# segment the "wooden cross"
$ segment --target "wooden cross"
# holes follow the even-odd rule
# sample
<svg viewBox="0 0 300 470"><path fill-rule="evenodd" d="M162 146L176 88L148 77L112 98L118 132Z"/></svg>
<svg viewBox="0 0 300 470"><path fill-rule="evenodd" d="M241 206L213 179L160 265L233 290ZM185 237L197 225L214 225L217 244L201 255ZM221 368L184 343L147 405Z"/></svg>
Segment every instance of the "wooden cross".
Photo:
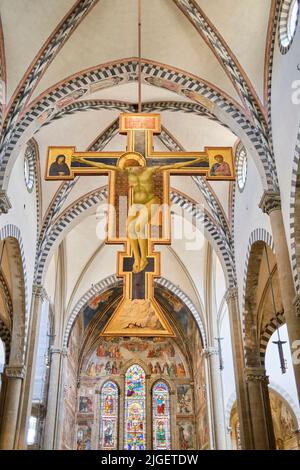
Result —
<svg viewBox="0 0 300 470"><path fill-rule="evenodd" d="M170 215L168 209L170 205L170 175L201 175L213 180L235 180L232 150L230 147L206 147L203 152L154 152L153 135L161 133L160 114L120 114L120 134L127 134L127 152L76 152L75 147L49 147L46 174L46 180L70 180L79 175L109 175L108 203L109 201L107 243L124 244L126 251L118 253L118 264L117 275L124 278L123 298L102 333L103 335L154 336L174 336L172 328L154 297L154 278L160 276L160 253L154 251L154 244L170 244Z"/></svg>

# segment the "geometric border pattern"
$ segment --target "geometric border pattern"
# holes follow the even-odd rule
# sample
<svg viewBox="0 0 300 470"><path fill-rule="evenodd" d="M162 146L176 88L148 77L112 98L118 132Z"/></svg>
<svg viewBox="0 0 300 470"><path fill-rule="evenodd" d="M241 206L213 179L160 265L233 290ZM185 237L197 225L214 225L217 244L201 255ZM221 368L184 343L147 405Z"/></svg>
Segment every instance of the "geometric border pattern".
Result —
<svg viewBox="0 0 300 470"><path fill-rule="evenodd" d="M239 192L242 193L244 189L246 183L248 167L248 159L247 152L242 142L240 142L236 150L235 157L236 175L237 181L237 185L239 189Z"/></svg>
<svg viewBox="0 0 300 470"><path fill-rule="evenodd" d="M261 143L264 149L268 172L274 178L273 183L273 187L278 187L277 171L273 153L269 138L269 131L268 126L264 118L263 113L259 101L251 87L247 76L240 66L231 52L228 46L218 32L214 28L202 11L197 3L193 0L174 0L175 3L194 26L199 33L214 53L232 82L245 104L250 113L257 132L257 136Z"/></svg>
<svg viewBox="0 0 300 470"><path fill-rule="evenodd" d="M278 393L282 398L284 398L291 408L295 415L298 422L298 429L300 429L300 412L299 407L295 402L291 396L279 385L272 381L270 381L269 388L274 391Z"/></svg>
<svg viewBox="0 0 300 470"><path fill-rule="evenodd" d="M300 129L297 136L295 149L292 167L291 188L290 199L290 233L291 253L291 257L293 274L296 293L300 293L300 288L299 275L297 265L296 249L295 228L295 216L296 202L297 182L297 178L299 169L300 149Z"/></svg>
<svg viewBox="0 0 300 470"><path fill-rule="evenodd" d="M95 295L101 294L113 287L122 286L123 284L122 280L118 279L116 275L110 275L96 284L83 295L74 308L67 321L64 331L63 344L63 348L67 348L70 334L73 325L79 313ZM202 320L195 306L189 298L179 287L175 285L170 281L162 277L155 279L155 285L161 286L170 291L182 300L182 301L188 308L191 312L201 333L204 346L206 348L206 335Z"/></svg>

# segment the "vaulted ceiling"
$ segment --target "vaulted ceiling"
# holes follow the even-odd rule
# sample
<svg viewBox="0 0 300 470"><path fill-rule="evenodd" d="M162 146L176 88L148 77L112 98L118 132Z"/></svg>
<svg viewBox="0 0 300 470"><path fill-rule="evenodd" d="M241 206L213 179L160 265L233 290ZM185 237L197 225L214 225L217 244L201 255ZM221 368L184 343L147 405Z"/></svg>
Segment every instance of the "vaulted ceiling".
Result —
<svg viewBox="0 0 300 470"><path fill-rule="evenodd" d="M136 59L138 50L137 37L137 0L10 0L0 0L3 41L1 45L2 77L6 90L4 110L4 128L9 141L12 124L29 120L19 134L24 150L28 140L33 136L38 145L40 158L40 173L44 174L47 146L52 145L73 145L82 150L88 149L99 136L98 149L125 150L126 139L117 133L116 122L120 110L133 110L137 100ZM154 109L160 113L165 135L155 140L156 149L165 149L172 145L195 151L207 146L235 146L240 136L228 115L234 111L252 126L259 126L256 121L258 114L263 122L267 115L268 57L271 31L269 25L274 13L274 2L267 0L142 0L142 41L143 75L142 94L145 111ZM67 264L70 275L66 301L70 309L89 286L112 272L98 266L115 266L114 248L104 246L98 251L100 242L95 236L94 207L64 232L68 256ZM231 193L230 182L201 184L190 177L173 177L171 183L173 188L191 201L201 202L212 220L223 225L222 231L230 237ZM57 182L41 182L43 228L47 230L46 217L51 215L53 223L79 199L107 184L105 176L80 179L69 188ZM180 242L174 242L171 248L164 248L163 273L182 286L200 310L203 299L204 281L199 278L196 285L190 281L199 277L199 266L204 266L204 254L199 253L198 260L193 259ZM83 238L90 248L73 258L72 254ZM78 88L84 89L82 97L74 98L72 94ZM186 89L194 90L194 94L185 93Z"/></svg>

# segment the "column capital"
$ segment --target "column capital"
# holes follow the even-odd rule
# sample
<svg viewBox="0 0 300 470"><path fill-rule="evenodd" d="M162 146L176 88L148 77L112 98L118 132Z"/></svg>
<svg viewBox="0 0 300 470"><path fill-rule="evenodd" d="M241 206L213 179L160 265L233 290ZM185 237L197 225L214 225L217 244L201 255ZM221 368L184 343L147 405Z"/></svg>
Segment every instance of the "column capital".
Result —
<svg viewBox="0 0 300 470"><path fill-rule="evenodd" d="M68 349L64 347L62 348L54 346L51 346L50 349L50 353L51 355L58 354L64 357L66 357L68 352Z"/></svg>
<svg viewBox="0 0 300 470"><path fill-rule="evenodd" d="M220 354L219 353L218 348L210 346L208 347L202 351L203 355L207 358L212 356Z"/></svg>
<svg viewBox="0 0 300 470"><path fill-rule="evenodd" d="M11 378L16 378L23 379L25 375L26 369L27 368L23 365L18 364L16 365L7 365L4 370L6 377Z"/></svg>
<svg viewBox="0 0 300 470"><path fill-rule="evenodd" d="M46 292L42 285L34 284L32 286L32 295L37 296L35 297L40 297L42 300L46 298Z"/></svg>
<svg viewBox="0 0 300 470"><path fill-rule="evenodd" d="M281 200L280 193L278 192L265 190L263 194L261 200L259 204L260 209L269 216L272 211L273 211L282 209L281 208Z"/></svg>
<svg viewBox="0 0 300 470"><path fill-rule="evenodd" d="M297 294L294 299L293 302L293 304L295 308L295 313L297 317L300 317L300 294Z"/></svg>
<svg viewBox="0 0 300 470"><path fill-rule="evenodd" d="M0 215L3 214L7 214L10 208L12 207L6 192L5 190L0 190Z"/></svg>
<svg viewBox="0 0 300 470"><path fill-rule="evenodd" d="M225 294L225 298L227 303L228 303L233 300L238 300L238 291L237 287L232 287L228 288Z"/></svg>
<svg viewBox="0 0 300 470"><path fill-rule="evenodd" d="M265 385L269 384L269 377L265 374L265 369L259 367L257 368L246 368L244 372L245 373L245 377L246 383L253 382L259 382L267 384Z"/></svg>

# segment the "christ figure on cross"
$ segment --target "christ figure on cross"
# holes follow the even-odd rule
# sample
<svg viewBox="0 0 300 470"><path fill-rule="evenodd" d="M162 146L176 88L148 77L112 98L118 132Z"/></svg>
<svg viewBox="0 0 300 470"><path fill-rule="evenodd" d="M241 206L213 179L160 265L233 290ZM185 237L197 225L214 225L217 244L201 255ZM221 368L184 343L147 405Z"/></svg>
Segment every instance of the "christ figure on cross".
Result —
<svg viewBox="0 0 300 470"><path fill-rule="evenodd" d="M127 173L130 194L129 195L129 208L127 218L127 235L132 251L134 259L133 272L136 273L143 271L146 267L148 263L147 255L148 237L148 226L157 214L159 210L161 202L154 192L154 175L163 172L187 167L187 166L206 160L203 156L195 159L168 165L162 165L146 166L145 158L140 154L136 152L128 152L120 157L116 166L107 164L100 162L93 162L84 158L79 156L73 157L76 162L86 164L100 169Z"/></svg>

